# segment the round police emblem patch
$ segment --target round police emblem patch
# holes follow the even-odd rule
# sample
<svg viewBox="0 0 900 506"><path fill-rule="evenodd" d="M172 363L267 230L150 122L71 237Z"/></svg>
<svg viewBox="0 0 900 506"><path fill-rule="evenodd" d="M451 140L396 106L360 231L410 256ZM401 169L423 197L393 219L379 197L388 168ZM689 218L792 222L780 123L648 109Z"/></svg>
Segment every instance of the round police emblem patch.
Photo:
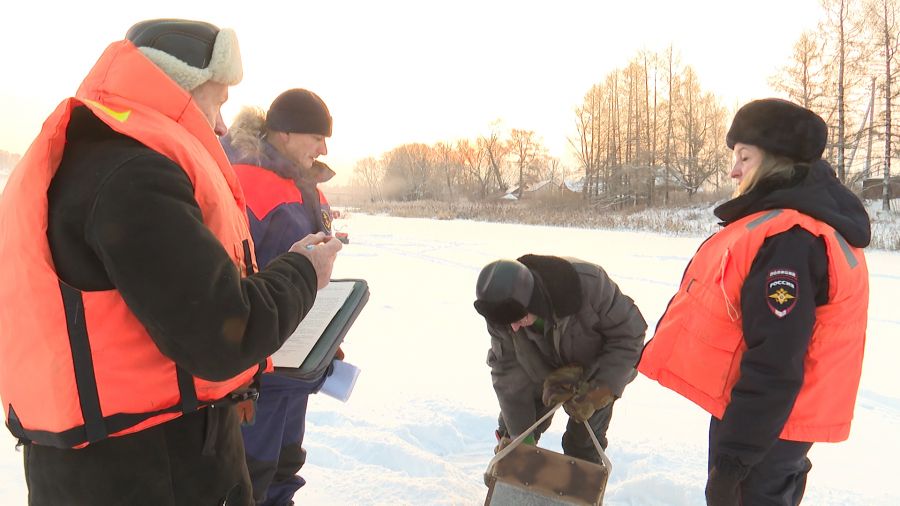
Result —
<svg viewBox="0 0 900 506"><path fill-rule="evenodd" d="M798 278L795 271L787 269L775 269L770 272L767 278L766 285L766 298L768 306L774 315L779 318L783 318L792 311L796 304L799 296L798 289Z"/></svg>

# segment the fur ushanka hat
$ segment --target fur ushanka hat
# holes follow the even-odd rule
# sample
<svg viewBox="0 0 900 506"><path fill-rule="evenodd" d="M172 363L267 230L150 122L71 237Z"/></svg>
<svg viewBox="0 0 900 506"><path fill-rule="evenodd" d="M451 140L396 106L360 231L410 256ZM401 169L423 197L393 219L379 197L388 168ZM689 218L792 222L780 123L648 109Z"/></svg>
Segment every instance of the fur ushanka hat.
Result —
<svg viewBox="0 0 900 506"><path fill-rule="evenodd" d="M131 27L126 34L126 39L130 41L149 59L162 70L182 88L189 92L210 80L230 86L238 84L242 78L242 62L235 32L230 29L220 29L214 25L205 22L177 19L154 19L140 22Z"/></svg>
<svg viewBox="0 0 900 506"><path fill-rule="evenodd" d="M827 142L828 129L824 120L814 112L791 102L785 100L770 98L750 102L739 109L726 136L726 143L729 149L734 149L735 142L756 146L772 154L787 157L797 162L811 162L820 158Z"/></svg>

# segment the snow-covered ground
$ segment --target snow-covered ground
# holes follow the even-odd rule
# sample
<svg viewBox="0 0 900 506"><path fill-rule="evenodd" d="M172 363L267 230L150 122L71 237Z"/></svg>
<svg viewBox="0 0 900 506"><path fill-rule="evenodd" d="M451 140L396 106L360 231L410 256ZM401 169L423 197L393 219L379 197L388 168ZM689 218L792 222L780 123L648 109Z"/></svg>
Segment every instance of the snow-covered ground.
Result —
<svg viewBox="0 0 900 506"><path fill-rule="evenodd" d="M472 307L475 280L481 267L493 259L531 253L575 256L602 264L621 288L637 302L652 329L677 286L684 267L703 238L675 238L657 234L357 215L335 222L351 236L337 263L334 277L364 277L370 284L371 298L343 345L348 361L363 369L351 399L345 404L320 394L311 399L306 442L308 461L301 473L310 483L297 494L298 505L475 505L484 503L483 471L492 454L497 407L485 361L488 339L482 321ZM900 254L870 250L871 299L866 360L851 440L838 444L817 444L810 453L813 464L805 505L900 505L900 493L892 487L900 448L900 381L896 372L900 348L900 319L890 295L900 293ZM606 505L703 505L708 416L694 405L639 375L616 405L609 436L613 470L606 497ZM5 434L6 450L0 451L0 504L24 504L26 496L20 454L13 451L13 439ZM559 416L540 443L559 452L565 416Z"/></svg>

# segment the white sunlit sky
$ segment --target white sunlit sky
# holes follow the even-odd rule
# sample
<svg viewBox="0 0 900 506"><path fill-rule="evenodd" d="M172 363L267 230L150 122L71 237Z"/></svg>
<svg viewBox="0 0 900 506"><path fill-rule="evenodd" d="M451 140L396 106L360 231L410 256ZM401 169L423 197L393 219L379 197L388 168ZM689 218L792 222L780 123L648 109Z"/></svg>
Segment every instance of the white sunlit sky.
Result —
<svg viewBox="0 0 900 506"><path fill-rule="evenodd" d="M298 504L323 506L346 505L482 505L487 491L481 477L492 455L498 409L485 359L490 342L482 320L472 308L475 281L482 266L496 258L513 258L528 252L572 256L602 264L616 283L635 300L652 330L677 287L684 268L703 238L614 230L596 230L457 221L399 218L353 214L335 221L337 229L348 232L350 240L336 263L334 278L365 278L372 296L344 341L346 360L362 369L354 391L346 404L320 394L311 397L305 446L309 457L301 473L309 483L294 497ZM804 504L816 506L892 506L900 504L900 493L890 485L896 478L896 457L900 452L900 385L896 374L900 329L894 296L900 289L900 252L867 251L871 288L866 357L851 435L846 443L814 445L810 455L813 465ZM610 430L608 454L613 466L604 504L611 506L702 506L706 469L706 444L709 417L700 408L639 375L616 405ZM3 431L0 448L0 505L25 504L26 496L20 453L15 452L13 438ZM561 412L540 443L558 453L566 417Z"/></svg>
<svg viewBox="0 0 900 506"><path fill-rule="evenodd" d="M160 0L132 3L108 0L85 0L77 2L5 2L0 9L0 45L5 69L0 78L0 149L22 155L57 102L73 94L84 75L109 43L123 38L127 28L139 20L163 17L200 19L237 30L245 67L245 80L233 89L223 112L228 124L243 104L266 107L283 90L299 86L316 92L328 103L336 123L325 161L338 171L337 183L347 180L357 159L382 154L404 143L450 141L485 134L497 119L502 132L514 128L535 131L551 154L574 168L567 138L574 136L574 111L590 88L615 68L624 66L641 50L660 52L672 44L682 64L694 65L703 87L719 95L726 106L732 109L750 100L775 95L767 80L788 62L800 31L813 28L822 15L818 0L761 0L751 3L734 0L640 0L616 2L560 0L556 1L460 0L451 2L334 0L316 2L275 0L263 3L199 0Z"/></svg>

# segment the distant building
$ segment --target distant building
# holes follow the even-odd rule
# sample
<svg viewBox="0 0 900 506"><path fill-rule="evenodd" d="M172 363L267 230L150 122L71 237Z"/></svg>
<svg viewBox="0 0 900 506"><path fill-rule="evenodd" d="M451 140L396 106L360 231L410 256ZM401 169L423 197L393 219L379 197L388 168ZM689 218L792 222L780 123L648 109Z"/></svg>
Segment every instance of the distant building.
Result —
<svg viewBox="0 0 900 506"><path fill-rule="evenodd" d="M875 199L875 200L883 198L884 179L882 176L877 178L868 178L863 181L863 185L862 198L867 199ZM900 196L900 176L891 176L889 180L890 182L889 195L892 199Z"/></svg>
<svg viewBox="0 0 900 506"><path fill-rule="evenodd" d="M583 176L575 180L564 180L560 185L560 190L564 195L568 193L576 194L580 195L583 191L584 185L584 178Z"/></svg>
<svg viewBox="0 0 900 506"><path fill-rule="evenodd" d="M550 180L545 180L525 185L519 198L519 185L514 185L506 189L502 194L498 194L495 198L509 201L524 200L546 200L564 198L579 198L581 195L581 190L583 183L579 180L556 183Z"/></svg>
<svg viewBox="0 0 900 506"><path fill-rule="evenodd" d="M514 201L519 199L517 195L519 187L517 184L513 186L509 187L504 191L495 197L501 200Z"/></svg>
<svg viewBox="0 0 900 506"><path fill-rule="evenodd" d="M550 180L545 180L527 185L526 186L522 194L522 198L535 199L539 199L552 196L558 193L558 188L552 184Z"/></svg>

